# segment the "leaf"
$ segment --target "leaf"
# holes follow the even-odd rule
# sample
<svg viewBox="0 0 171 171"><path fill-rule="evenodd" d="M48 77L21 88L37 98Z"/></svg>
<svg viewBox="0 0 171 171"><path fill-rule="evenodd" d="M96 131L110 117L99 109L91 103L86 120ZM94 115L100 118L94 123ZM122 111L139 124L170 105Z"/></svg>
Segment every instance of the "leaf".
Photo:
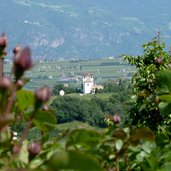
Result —
<svg viewBox="0 0 171 171"><path fill-rule="evenodd" d="M147 141L148 142L143 142L142 146L141 144L141 149L143 149L143 150L146 154L150 154L151 152L156 146L155 141L154 143Z"/></svg>
<svg viewBox="0 0 171 171"><path fill-rule="evenodd" d="M159 99L162 101L167 102L171 102L171 95L170 94L168 95L163 95L159 96Z"/></svg>
<svg viewBox="0 0 171 171"><path fill-rule="evenodd" d="M19 155L19 159L25 163L28 163L28 150L27 145L28 147L28 141L24 141L20 152Z"/></svg>
<svg viewBox="0 0 171 171"><path fill-rule="evenodd" d="M147 155L148 154L143 151L140 151L136 156L137 160L140 162L142 162Z"/></svg>
<svg viewBox="0 0 171 171"><path fill-rule="evenodd" d="M56 119L54 115L50 112L44 111L38 111L35 115L33 122L34 122L34 123L40 130L45 131L49 131L53 129L56 125Z"/></svg>
<svg viewBox="0 0 171 171"><path fill-rule="evenodd" d="M161 133L157 135L156 138L156 144L159 146L163 147L164 146L168 143L169 143L169 138L166 134L162 133Z"/></svg>
<svg viewBox="0 0 171 171"><path fill-rule="evenodd" d="M171 71L169 70L162 70L164 71L160 71L157 76L157 83L159 90L158 88L159 93L171 93L171 78L170 80L171 76Z"/></svg>
<svg viewBox="0 0 171 171"><path fill-rule="evenodd" d="M147 128L137 128L135 129L134 129L131 135L131 141L136 141L140 140L153 141L155 140L155 136L151 130Z"/></svg>
<svg viewBox="0 0 171 171"><path fill-rule="evenodd" d="M171 169L171 162L167 162L169 163L165 163L162 167L163 170L164 168L164 171L170 171Z"/></svg>
<svg viewBox="0 0 171 171"><path fill-rule="evenodd" d="M112 137L113 137L117 139L122 139L123 140L127 138L127 134L125 133L126 132L121 129L116 129L113 133Z"/></svg>
<svg viewBox="0 0 171 171"><path fill-rule="evenodd" d="M83 154L79 152L75 151L60 151L53 155L51 159L49 160L48 165L50 169L55 170L62 169L60 170L66 169L70 170L87 171L102 171L102 169L97 161L91 156L87 154Z"/></svg>
<svg viewBox="0 0 171 171"><path fill-rule="evenodd" d="M159 161L155 158L151 158L146 160L148 161L148 162L151 168L151 169L156 170L157 170L157 169L159 166Z"/></svg>
<svg viewBox="0 0 171 171"><path fill-rule="evenodd" d="M5 146L9 144L7 143L11 142L9 140L11 139L11 135L12 133L10 127L7 127L1 131L0 134L0 144L2 145L3 144Z"/></svg>
<svg viewBox="0 0 171 171"><path fill-rule="evenodd" d="M72 146L79 145L89 148L91 148L91 149L96 146L100 139L101 139L101 135L97 132L93 130L79 129L72 131L66 144L66 147Z"/></svg>
<svg viewBox="0 0 171 171"><path fill-rule="evenodd" d="M20 109L21 110L23 111L34 105L34 96L33 92L25 90L19 90L18 92L17 90L16 99L18 106Z"/></svg>
<svg viewBox="0 0 171 171"><path fill-rule="evenodd" d="M119 151L120 151L123 145L123 141L121 140L117 140L115 145L118 152Z"/></svg>
<svg viewBox="0 0 171 171"><path fill-rule="evenodd" d="M167 150L169 151L164 153L163 157L166 163L167 162L171 162L171 151Z"/></svg>
<svg viewBox="0 0 171 171"><path fill-rule="evenodd" d="M163 115L167 115L171 113L171 103L160 102L159 105L160 113Z"/></svg>
<svg viewBox="0 0 171 171"><path fill-rule="evenodd" d="M146 105L144 102L140 107L138 111L140 112L145 109Z"/></svg>

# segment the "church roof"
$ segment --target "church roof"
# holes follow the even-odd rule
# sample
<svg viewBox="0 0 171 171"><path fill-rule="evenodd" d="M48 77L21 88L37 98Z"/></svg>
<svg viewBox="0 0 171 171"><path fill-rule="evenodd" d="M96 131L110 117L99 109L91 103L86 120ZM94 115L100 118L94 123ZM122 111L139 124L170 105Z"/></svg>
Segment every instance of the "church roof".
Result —
<svg viewBox="0 0 171 171"><path fill-rule="evenodd" d="M86 83L92 83L93 81L89 78L88 78L83 82Z"/></svg>

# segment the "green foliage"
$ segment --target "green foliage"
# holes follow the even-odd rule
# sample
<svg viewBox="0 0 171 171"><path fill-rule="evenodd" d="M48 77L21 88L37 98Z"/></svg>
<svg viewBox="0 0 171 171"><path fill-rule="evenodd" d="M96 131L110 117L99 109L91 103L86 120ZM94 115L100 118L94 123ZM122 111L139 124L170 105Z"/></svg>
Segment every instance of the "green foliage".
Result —
<svg viewBox="0 0 171 171"><path fill-rule="evenodd" d="M59 169L66 170L74 170L85 171L89 170L94 171L103 171L103 170L99 165L97 161L90 155L86 154L82 154L82 153L75 151L77 150L71 151L72 150L68 151L60 151L54 154L50 160L48 164L50 169L53 170Z"/></svg>
<svg viewBox="0 0 171 171"><path fill-rule="evenodd" d="M58 123L70 122L75 120L89 123L91 125L95 126L99 126L103 127L105 125L104 120L104 115L102 110L98 103L92 100L83 100L79 98L67 96L63 96L65 97L59 97L53 100L52 104L51 102L51 107L55 114L57 118Z"/></svg>
<svg viewBox="0 0 171 171"><path fill-rule="evenodd" d="M17 91L16 96L16 101L18 108L22 111L24 111L29 108L34 106L34 96L33 92L25 90L22 89L22 90Z"/></svg>
<svg viewBox="0 0 171 171"><path fill-rule="evenodd" d="M64 84L56 84L53 88L52 93L54 96L57 95L59 95L59 93L62 89L65 93L65 94L76 93L76 88L75 88L71 86L64 86Z"/></svg>
<svg viewBox="0 0 171 171"><path fill-rule="evenodd" d="M156 78L159 71L167 69L169 65L170 61L170 54L164 51L165 45L164 43L160 43L159 41L159 37L157 37L148 43L143 45L144 51L144 55L140 55L135 57L129 56L123 56L125 60L127 60L131 65L135 65L138 69L138 71L134 74L132 79L133 89L135 100L130 111L130 116L132 119L132 123L135 124L144 124L148 126L155 131L157 130L158 126L162 124L164 119L166 119L160 114L159 109L157 101L157 78Z"/></svg>
<svg viewBox="0 0 171 171"><path fill-rule="evenodd" d="M73 148L83 153L84 152L91 154L100 161L102 166L106 170L114 168L120 168L120 170L127 170L125 169L134 170L158 170L162 169L165 171L167 171L167 169L171 160L170 156L171 154L170 149L171 145L167 136L162 134L154 135L154 133L147 128L137 128L133 129L128 127L123 129L112 126L105 132L97 133L93 131L78 130L74 130L69 136L66 146L68 150Z"/></svg>
<svg viewBox="0 0 171 171"><path fill-rule="evenodd" d="M129 85L130 85L129 80L123 80L119 79L121 80L116 81L118 80L114 81L110 80L108 82L104 83L104 89L100 91L103 92L109 92L107 93L114 92L118 92L128 89Z"/></svg>
<svg viewBox="0 0 171 171"><path fill-rule="evenodd" d="M69 147L74 145L75 148L77 148L77 145L79 149L81 144L82 147L86 147L91 148L87 150L91 150L96 147L102 137L101 137L100 133L96 132L98 131L91 130L79 129L80 130L76 130L72 131L66 144L66 148L70 148Z"/></svg>
<svg viewBox="0 0 171 171"><path fill-rule="evenodd" d="M159 108L162 116L163 115L165 117L164 126L164 130L161 131L165 131L166 134L171 135L171 131L170 133L171 127L171 81L170 79L171 75L171 71L169 70L163 70L165 71L160 71L157 75L157 92L158 96Z"/></svg>
<svg viewBox="0 0 171 171"><path fill-rule="evenodd" d="M48 132L55 128L56 124L56 119L53 113L52 115L52 112L44 111L43 111L37 111L34 118L33 123L34 123L36 127L40 129L40 131L43 131Z"/></svg>
<svg viewBox="0 0 171 171"><path fill-rule="evenodd" d="M72 95L62 96L64 97L59 96L53 100L51 104L50 103L51 109L55 111L54 112L57 118L58 123L62 123L74 121L75 120L88 123L91 125L100 127L104 127L106 124L104 123L104 119L107 114L113 115L117 113L121 114L125 119L124 115L126 108L129 106L125 103L128 98L128 95L131 89L127 88L123 88L123 90L119 92L118 92L117 88L112 94L108 94L108 98L104 97L103 98L103 93L99 93L101 94L86 96L88 95L82 96L76 96ZM117 87L121 87L118 84Z"/></svg>

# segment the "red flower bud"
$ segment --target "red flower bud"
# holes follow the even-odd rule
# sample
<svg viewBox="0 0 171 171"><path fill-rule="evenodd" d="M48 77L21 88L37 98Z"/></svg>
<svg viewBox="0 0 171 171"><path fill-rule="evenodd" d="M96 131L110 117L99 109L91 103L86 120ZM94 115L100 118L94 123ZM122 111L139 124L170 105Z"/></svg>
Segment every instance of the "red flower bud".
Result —
<svg viewBox="0 0 171 171"><path fill-rule="evenodd" d="M29 47L27 47L23 49L16 54L16 56L14 56L15 71L16 70L23 71L28 70L33 67L31 56L31 52Z"/></svg>
<svg viewBox="0 0 171 171"><path fill-rule="evenodd" d="M29 154L33 155L34 156L38 155L41 151L41 146L40 142L32 142L32 143L28 145L28 150Z"/></svg>
<svg viewBox="0 0 171 171"><path fill-rule="evenodd" d="M21 145L17 144L14 144L13 148L12 149L13 154L18 155L19 154L21 149Z"/></svg>
<svg viewBox="0 0 171 171"><path fill-rule="evenodd" d="M5 47L6 47L8 43L7 38L5 35L1 35L0 38L0 49L5 49Z"/></svg>
<svg viewBox="0 0 171 171"><path fill-rule="evenodd" d="M9 88L10 86L10 80L8 78L4 77L0 79L0 89L3 89L4 90Z"/></svg>
<svg viewBox="0 0 171 171"><path fill-rule="evenodd" d="M159 57L155 59L155 63L160 65L163 64L163 58L161 57Z"/></svg>
<svg viewBox="0 0 171 171"><path fill-rule="evenodd" d="M14 55L16 55L21 51L22 47L19 45L17 45L13 50Z"/></svg>
<svg viewBox="0 0 171 171"><path fill-rule="evenodd" d="M116 113L113 117L113 122L116 124L120 123L121 119L119 115L117 114Z"/></svg>
<svg viewBox="0 0 171 171"><path fill-rule="evenodd" d="M20 88L24 86L24 81L22 80L17 80L17 87Z"/></svg>
<svg viewBox="0 0 171 171"><path fill-rule="evenodd" d="M42 110L44 111L48 111L48 106L47 105L43 105Z"/></svg>
<svg viewBox="0 0 171 171"><path fill-rule="evenodd" d="M44 102L47 102L50 98L51 94L50 90L48 86L45 86L41 88L37 90L36 89L35 96L38 101Z"/></svg>

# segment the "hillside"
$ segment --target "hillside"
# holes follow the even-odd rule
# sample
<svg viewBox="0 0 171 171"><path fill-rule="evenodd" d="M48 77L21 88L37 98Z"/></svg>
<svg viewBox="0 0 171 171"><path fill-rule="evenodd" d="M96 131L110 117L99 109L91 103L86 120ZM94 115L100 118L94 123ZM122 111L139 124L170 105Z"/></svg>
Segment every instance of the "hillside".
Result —
<svg viewBox="0 0 171 171"><path fill-rule="evenodd" d="M171 30L171 19L170 10L171 0L164 0L166 1L158 0L146 0L142 1L138 0L131 0L127 1L123 0L88 0L84 1L78 0L17 0L1 0L0 11L0 31L4 31L8 34L11 41L9 47L12 48L15 44L19 43L31 46L34 52L34 58L55 58L59 59L64 58L95 58L121 55L122 53L133 54L141 53L141 45L150 39L160 30L167 44L171 44L170 36Z"/></svg>

